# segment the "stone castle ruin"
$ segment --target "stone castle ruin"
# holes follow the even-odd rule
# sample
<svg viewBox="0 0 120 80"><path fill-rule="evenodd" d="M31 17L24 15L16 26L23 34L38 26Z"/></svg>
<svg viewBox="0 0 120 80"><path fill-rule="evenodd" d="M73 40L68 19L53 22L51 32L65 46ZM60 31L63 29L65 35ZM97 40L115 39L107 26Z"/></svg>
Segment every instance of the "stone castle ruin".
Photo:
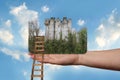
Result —
<svg viewBox="0 0 120 80"><path fill-rule="evenodd" d="M71 19L67 19L66 17L63 17L63 20L58 19L60 18L55 19L54 17L49 18L51 19L46 19L45 22L46 29L45 32L45 37L47 40L51 40L55 39L59 40L60 38L60 33L62 35L62 39L66 39L64 38L67 37L69 32L73 31L71 29L72 23Z"/></svg>
<svg viewBox="0 0 120 80"><path fill-rule="evenodd" d="M41 34L40 28L38 22L39 21L29 21L28 25L29 27L29 40L28 38L29 46L29 52L34 53L35 53L34 51L38 50L36 49L43 49L43 47L41 48L41 44L42 44L40 40L41 40L40 38L43 37L44 37L44 47L45 53L49 54L51 53L55 54L53 53L64 53L62 54L70 53L68 54L75 53L85 53L87 50L87 29L83 27L84 28L82 28L78 31L73 30L72 25L72 20L70 19L68 19L65 17L64 16L62 20L58 18L50 17L52 18L46 19L44 23L46 27L45 30L45 36L41 36L40 34ZM39 37L39 40L38 39Z"/></svg>

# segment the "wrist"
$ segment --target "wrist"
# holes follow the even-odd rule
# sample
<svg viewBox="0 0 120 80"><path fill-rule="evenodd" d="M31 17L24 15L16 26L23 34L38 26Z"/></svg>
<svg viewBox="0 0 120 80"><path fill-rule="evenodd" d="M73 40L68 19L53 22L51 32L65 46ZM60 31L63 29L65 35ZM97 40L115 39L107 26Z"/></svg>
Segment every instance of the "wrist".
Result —
<svg viewBox="0 0 120 80"><path fill-rule="evenodd" d="M74 62L74 65L83 65L83 64L84 60L83 62L84 58L84 54L78 54Z"/></svg>

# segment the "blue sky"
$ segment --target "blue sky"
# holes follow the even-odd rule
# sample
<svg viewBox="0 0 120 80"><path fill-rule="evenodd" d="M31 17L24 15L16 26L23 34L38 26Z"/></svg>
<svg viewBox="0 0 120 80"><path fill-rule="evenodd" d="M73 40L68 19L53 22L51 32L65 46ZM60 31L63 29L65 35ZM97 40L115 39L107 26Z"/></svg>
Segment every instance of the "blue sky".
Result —
<svg viewBox="0 0 120 80"><path fill-rule="evenodd" d="M44 21L47 18L54 17L58 17L61 19L65 16L72 19L72 25L74 29L78 30L84 26L86 26L88 30L88 50L102 50L107 49L120 48L120 4L119 6L120 1L118 0L1 0L0 3L0 64L1 62L0 69L0 79L3 80L30 80L31 71L32 59L28 56L28 52L27 47L28 49L27 40L28 32L28 27L27 23L29 20L38 19L43 35L45 30ZM45 66L45 75L44 79L47 80L120 80L120 73L119 71L115 71L100 69L82 66L59 66L47 64Z"/></svg>

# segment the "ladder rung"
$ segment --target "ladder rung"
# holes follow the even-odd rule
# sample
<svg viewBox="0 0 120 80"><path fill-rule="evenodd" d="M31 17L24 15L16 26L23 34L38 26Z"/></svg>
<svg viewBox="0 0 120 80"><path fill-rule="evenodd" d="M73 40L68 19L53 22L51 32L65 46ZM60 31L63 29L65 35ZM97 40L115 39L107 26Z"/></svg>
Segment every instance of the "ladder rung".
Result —
<svg viewBox="0 0 120 80"><path fill-rule="evenodd" d="M44 43L44 41L35 41L36 45L38 43Z"/></svg>
<svg viewBox="0 0 120 80"><path fill-rule="evenodd" d="M34 71L43 71L40 69L34 69Z"/></svg>
<svg viewBox="0 0 120 80"><path fill-rule="evenodd" d="M43 50L37 50L34 52L44 52L44 48Z"/></svg>
<svg viewBox="0 0 120 80"><path fill-rule="evenodd" d="M40 49L41 47L44 48L44 45L35 45L35 48L39 47Z"/></svg>
<svg viewBox="0 0 120 80"><path fill-rule="evenodd" d="M44 38L41 38L39 37L34 40L38 41L44 41Z"/></svg>
<svg viewBox="0 0 120 80"><path fill-rule="evenodd" d="M32 75L32 77L44 77L41 75Z"/></svg>
<svg viewBox="0 0 120 80"><path fill-rule="evenodd" d="M43 64L34 64L34 66L41 66Z"/></svg>

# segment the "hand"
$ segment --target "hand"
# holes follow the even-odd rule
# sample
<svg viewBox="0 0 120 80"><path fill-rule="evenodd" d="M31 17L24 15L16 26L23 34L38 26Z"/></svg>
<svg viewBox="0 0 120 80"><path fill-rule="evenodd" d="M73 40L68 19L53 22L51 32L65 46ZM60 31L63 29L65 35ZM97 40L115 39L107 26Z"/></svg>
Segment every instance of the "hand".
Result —
<svg viewBox="0 0 120 80"><path fill-rule="evenodd" d="M46 63L54 64L63 65L83 65L93 67L106 69L115 70L119 70L120 72L120 49L114 49L110 50L96 51L88 51L87 53L83 54L44 54L44 59L42 60L41 56L37 55L36 59L41 62ZM35 59L35 55L32 54L31 56L34 60Z"/></svg>
<svg viewBox="0 0 120 80"><path fill-rule="evenodd" d="M61 65L73 65L77 64L79 58L79 54L44 54L44 58L42 61L42 57L40 55L36 55L36 60L40 61L41 62L54 64ZM35 59L35 55L33 54L30 56L34 59Z"/></svg>

